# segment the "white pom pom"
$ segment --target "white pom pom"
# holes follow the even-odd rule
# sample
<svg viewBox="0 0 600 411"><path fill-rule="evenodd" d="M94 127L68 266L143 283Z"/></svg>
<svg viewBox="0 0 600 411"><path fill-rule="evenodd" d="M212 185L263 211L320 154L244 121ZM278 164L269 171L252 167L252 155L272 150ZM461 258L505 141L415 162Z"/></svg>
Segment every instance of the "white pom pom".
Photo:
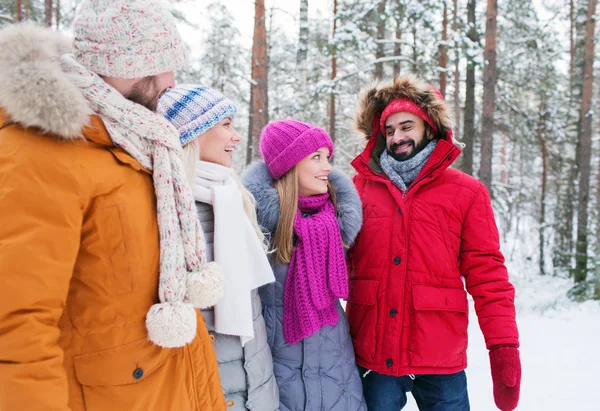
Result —
<svg viewBox="0 0 600 411"><path fill-rule="evenodd" d="M146 325L150 341L159 346L168 348L181 347L189 343L195 338L197 329L197 323L196 312L192 304L180 302L154 304L146 315Z"/></svg>
<svg viewBox="0 0 600 411"><path fill-rule="evenodd" d="M198 272L187 273L187 281L186 300L195 306L202 309L214 306L224 294L224 281L222 272L218 264L212 261L211 263L203 264Z"/></svg>

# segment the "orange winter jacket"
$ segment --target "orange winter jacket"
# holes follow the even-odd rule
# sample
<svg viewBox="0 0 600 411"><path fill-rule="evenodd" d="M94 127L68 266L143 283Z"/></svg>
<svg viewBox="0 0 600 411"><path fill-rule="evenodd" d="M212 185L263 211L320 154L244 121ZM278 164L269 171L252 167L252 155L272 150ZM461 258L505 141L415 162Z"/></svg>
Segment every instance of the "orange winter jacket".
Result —
<svg viewBox="0 0 600 411"><path fill-rule="evenodd" d="M69 139L34 128L23 128L15 117L0 109L0 411L38 410L109 411L208 411L225 409L214 350L202 316L198 315L198 335L188 346L175 349L160 348L147 340L145 317L150 306L158 301L159 241L154 190L151 174L123 150L114 146L101 120L95 115L83 132L85 139Z"/></svg>

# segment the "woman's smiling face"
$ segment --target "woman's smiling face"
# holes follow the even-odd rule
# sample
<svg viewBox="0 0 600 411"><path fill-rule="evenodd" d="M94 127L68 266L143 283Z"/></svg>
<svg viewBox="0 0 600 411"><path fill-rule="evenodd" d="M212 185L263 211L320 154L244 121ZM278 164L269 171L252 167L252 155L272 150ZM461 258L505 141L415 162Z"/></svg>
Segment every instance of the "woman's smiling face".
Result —
<svg viewBox="0 0 600 411"><path fill-rule="evenodd" d="M302 160L296 165L298 178L298 194L305 197L315 195L327 193L328 183L328 176L331 171L332 167L329 161L330 152L328 147L323 147L309 155Z"/></svg>
<svg viewBox="0 0 600 411"><path fill-rule="evenodd" d="M200 160L218 164L227 167L231 167L233 153L237 145L242 139L233 126L231 117L227 117L198 137L200 149Z"/></svg>

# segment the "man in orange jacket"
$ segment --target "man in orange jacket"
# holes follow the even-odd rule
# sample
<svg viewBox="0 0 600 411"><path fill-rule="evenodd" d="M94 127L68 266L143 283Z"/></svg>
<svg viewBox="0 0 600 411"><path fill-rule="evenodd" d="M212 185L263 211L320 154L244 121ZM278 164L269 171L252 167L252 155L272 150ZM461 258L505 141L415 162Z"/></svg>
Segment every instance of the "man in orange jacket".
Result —
<svg viewBox="0 0 600 411"><path fill-rule="evenodd" d="M213 346L198 309L213 305L222 294L222 280L217 266L206 263L204 240L195 212L193 197L180 161L181 149L176 130L155 111L161 92L174 85L174 71L185 61L186 51L170 12L154 0L85 0L79 7L73 23L74 42L53 31L26 23L0 30L0 267L0 410L196 410L221 410L225 408Z"/></svg>

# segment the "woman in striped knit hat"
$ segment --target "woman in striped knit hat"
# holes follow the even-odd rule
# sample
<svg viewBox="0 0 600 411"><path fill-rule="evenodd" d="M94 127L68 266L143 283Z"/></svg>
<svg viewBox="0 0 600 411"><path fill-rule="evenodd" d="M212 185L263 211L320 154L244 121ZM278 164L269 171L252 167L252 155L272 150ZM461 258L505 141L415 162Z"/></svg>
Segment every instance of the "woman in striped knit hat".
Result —
<svg viewBox="0 0 600 411"><path fill-rule="evenodd" d="M223 273L225 285L225 295L215 306L202 311L205 322L214 340L222 386L229 409L241 411L249 410L274 411L279 408L279 392L273 373L273 366L260 299L256 289L275 280L265 252L267 247L264 237L257 224L254 199L250 193L244 189L231 167L233 154L241 138L232 124L237 109L234 103L212 88L193 85L181 85L166 92L160 99L158 110L178 129L181 143L184 149L184 163L192 187L200 222L206 238L206 251L208 260L218 263Z"/></svg>
<svg viewBox="0 0 600 411"><path fill-rule="evenodd" d="M330 160L334 147L331 139L323 129L295 120L283 120L269 123L262 132L260 147L264 161L252 165L243 176L244 183L256 199L259 224L268 233L273 251L271 260L277 282L262 287L259 291L263 303L270 347L273 354L274 370L280 390L280 410L285 411L307 410L360 411L366 410L347 320L339 300L347 297L348 287L344 248L353 242L362 224L362 209L360 199L350 179L330 166Z"/></svg>

